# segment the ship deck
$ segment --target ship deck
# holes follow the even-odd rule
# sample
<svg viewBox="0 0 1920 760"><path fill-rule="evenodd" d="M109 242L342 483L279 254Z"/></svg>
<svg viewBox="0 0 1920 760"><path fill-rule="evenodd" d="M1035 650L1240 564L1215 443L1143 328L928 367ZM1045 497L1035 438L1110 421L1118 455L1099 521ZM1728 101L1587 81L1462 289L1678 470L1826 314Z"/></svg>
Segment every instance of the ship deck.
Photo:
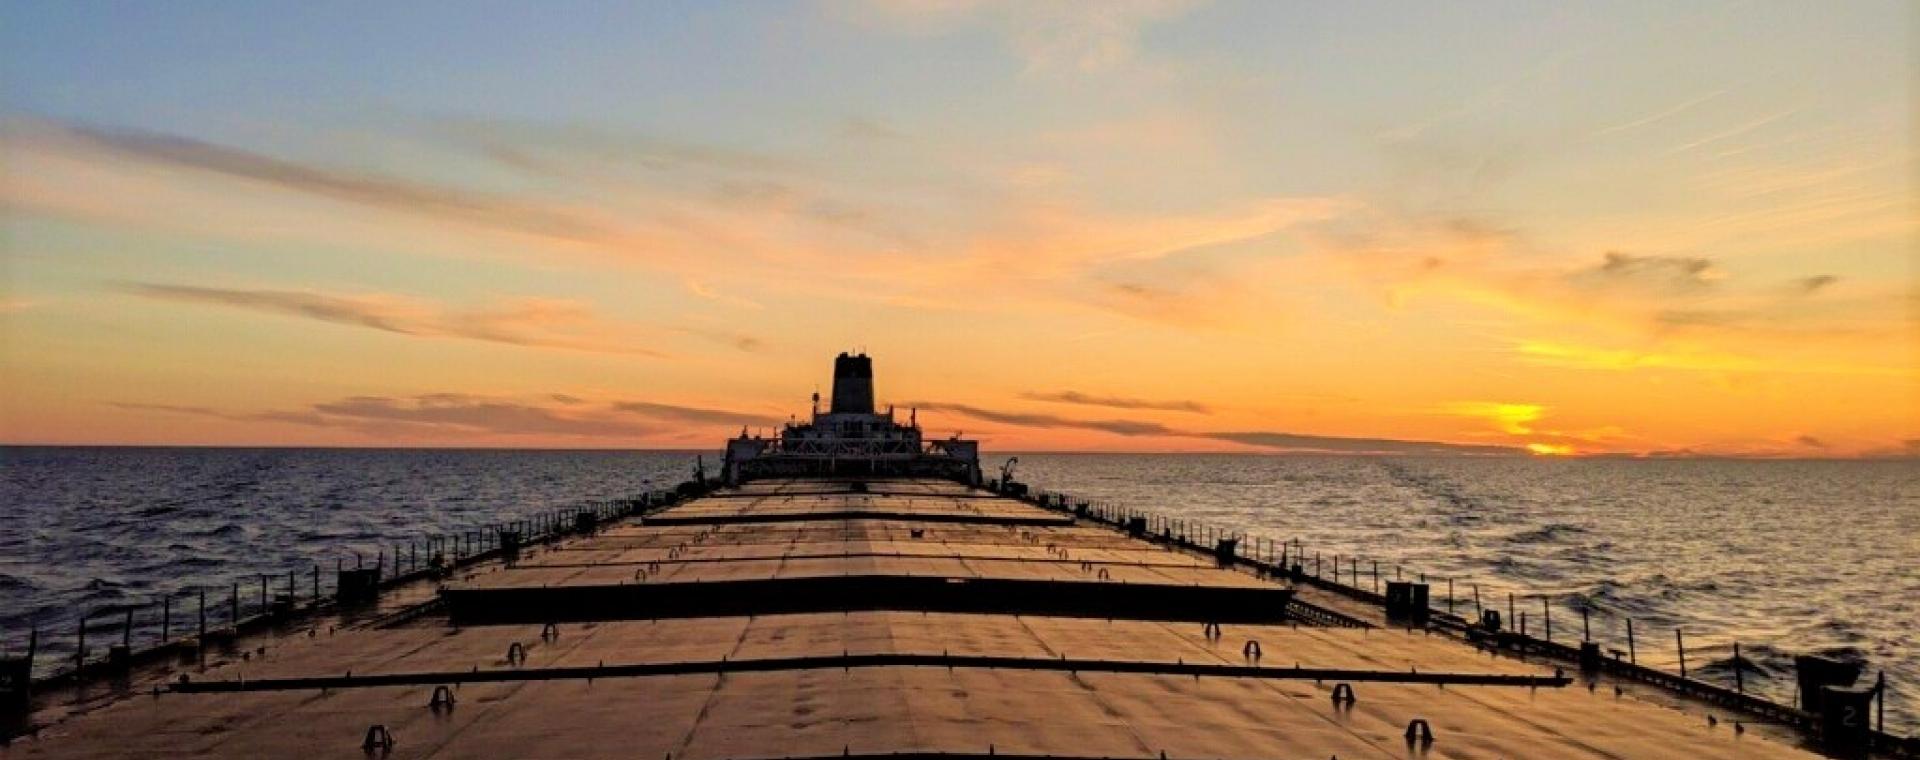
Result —
<svg viewBox="0 0 1920 760"><path fill-rule="evenodd" d="M1551 666L1477 649L1445 636L1401 629L1316 627L1288 611L1302 602L1284 585L1015 500L938 481L876 481L868 485L806 480L750 483L525 553L514 565L486 567L445 585L437 610L392 623L284 636L265 648L189 671L187 680L144 683L0 750L0 757L394 757L669 758L673 760L879 756L1190 758L1653 758L1807 758L1806 750L1657 701L1559 676ZM363 750L370 726L392 733L392 748ZM1406 735L1416 719L1431 727L1432 741ZM444 685L454 704L429 706Z"/></svg>

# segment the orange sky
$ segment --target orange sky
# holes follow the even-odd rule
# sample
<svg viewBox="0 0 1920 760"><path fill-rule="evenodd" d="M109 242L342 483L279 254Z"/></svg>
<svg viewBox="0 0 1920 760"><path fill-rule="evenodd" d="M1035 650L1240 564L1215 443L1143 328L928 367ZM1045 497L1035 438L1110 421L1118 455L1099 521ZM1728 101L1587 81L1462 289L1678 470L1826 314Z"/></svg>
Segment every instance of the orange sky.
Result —
<svg viewBox="0 0 1920 760"><path fill-rule="evenodd" d="M555 60L512 24L459 31L440 57L402 47L414 18L381 19L394 38L356 38L367 64L301 52L341 19L320 18L298 32L266 24L235 43L195 39L192 13L155 20L13 18L50 38L12 40L0 140L0 441L16 443L708 447L743 425L768 428L805 408L841 349L874 354L881 401L920 406L930 433L966 432L994 450L1409 451L1911 457L1920 449L1912 94L1886 72L1913 70L1899 5L1863 3L1817 19L1767 7L1732 19L1710 8L1531 11L1438 35L1459 18L1399 19L1394 12L1142 2L1041 11L1018 5L849 3L702 10L671 22L624 18L564 31L580 50Z"/></svg>

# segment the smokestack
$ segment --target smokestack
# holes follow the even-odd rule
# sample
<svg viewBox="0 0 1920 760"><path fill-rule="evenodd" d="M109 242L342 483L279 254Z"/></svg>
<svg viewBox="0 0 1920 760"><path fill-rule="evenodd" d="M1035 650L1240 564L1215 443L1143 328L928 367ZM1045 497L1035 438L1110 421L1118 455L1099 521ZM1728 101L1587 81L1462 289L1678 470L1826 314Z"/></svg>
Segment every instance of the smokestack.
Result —
<svg viewBox="0 0 1920 760"><path fill-rule="evenodd" d="M874 414L874 397L871 359L864 354L856 355L842 353L836 357L830 412L836 414Z"/></svg>

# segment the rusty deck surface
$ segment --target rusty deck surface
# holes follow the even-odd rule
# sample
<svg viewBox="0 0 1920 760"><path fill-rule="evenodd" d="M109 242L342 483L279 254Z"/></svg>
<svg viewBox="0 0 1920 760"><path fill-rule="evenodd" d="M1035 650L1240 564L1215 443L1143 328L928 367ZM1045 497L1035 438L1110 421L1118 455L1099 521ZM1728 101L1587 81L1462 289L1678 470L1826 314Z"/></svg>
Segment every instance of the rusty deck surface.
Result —
<svg viewBox="0 0 1920 760"><path fill-rule="evenodd" d="M848 483L808 480L752 483L534 551L514 563L448 581L442 597L449 610L396 623L281 638L261 652L192 674L188 683L134 683L129 695L74 715L1 749L0 757L485 757L739 759L901 755L1168 758L1789 758L1815 754L1673 705L1560 677L1548 666L1481 651L1447 637L1417 631L1314 627L1288 614L1289 588L1027 504L937 481L875 481L859 493ZM567 614L519 621L509 608L530 605ZM362 748L375 724L393 734L392 748ZM1415 719L1432 727L1431 742L1405 736ZM999 614L969 606L989 602L1027 614ZM428 705L444 685L454 704ZM1355 693L1351 703L1333 698L1343 684ZM571 594L576 606L543 602Z"/></svg>

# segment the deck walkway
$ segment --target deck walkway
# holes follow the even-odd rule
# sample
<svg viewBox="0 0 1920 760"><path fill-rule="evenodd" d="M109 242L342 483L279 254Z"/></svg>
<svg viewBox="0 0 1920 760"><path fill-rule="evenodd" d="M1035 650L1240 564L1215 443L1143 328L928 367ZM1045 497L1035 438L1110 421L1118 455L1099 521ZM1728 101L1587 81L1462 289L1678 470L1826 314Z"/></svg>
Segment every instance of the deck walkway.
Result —
<svg viewBox="0 0 1920 760"><path fill-rule="evenodd" d="M756 482L528 553L510 568L492 568L446 584L446 611L394 624L291 637L249 657L66 720L0 750L0 757L361 757L369 726L383 725L396 742L375 757L652 758L704 760L865 756L1200 758L1807 758L1801 749L1608 688L1591 690L1546 668L1415 631L1313 627L1289 615L1291 589L1028 505L937 481L875 481L862 493L844 482ZM1432 727L1432 742L1405 738L1416 718ZM454 695L452 707L428 706L438 685ZM1332 698L1342 682L1354 690L1352 703Z"/></svg>

